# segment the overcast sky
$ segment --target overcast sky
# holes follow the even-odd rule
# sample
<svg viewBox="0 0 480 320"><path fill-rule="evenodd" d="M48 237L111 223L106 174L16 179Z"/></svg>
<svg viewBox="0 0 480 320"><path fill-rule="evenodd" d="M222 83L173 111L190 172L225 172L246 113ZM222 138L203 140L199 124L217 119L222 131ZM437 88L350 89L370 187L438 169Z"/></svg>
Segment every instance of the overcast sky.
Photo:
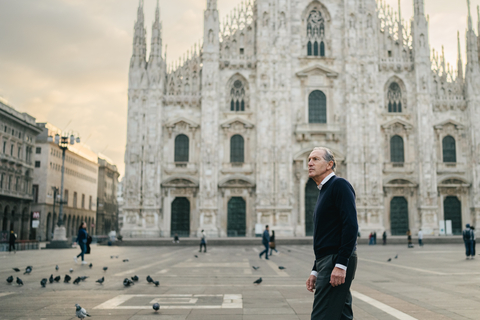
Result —
<svg viewBox="0 0 480 320"><path fill-rule="evenodd" d="M19 111L29 113L39 121L47 121L62 129L76 131L95 152L102 152L112 159L123 176L124 168L123 158L126 141L128 67L132 49L132 38L138 0L0 0L0 96L6 99L10 105ZM160 0L164 45L168 44L167 61L176 60L203 37L203 11L206 6L206 0ZM446 61L456 65L457 51L457 29L461 33L462 53L465 62L466 0L426 0L426 12L430 17L430 46L438 50L445 44ZM148 45L150 44L151 28L156 0L144 0ZM219 11L222 18L239 4L241 0L218 0ZM402 17L408 21L413 16L413 0L401 0ZM472 12L475 30L477 25L477 6L480 0L472 0ZM385 0L397 10L398 0Z"/></svg>

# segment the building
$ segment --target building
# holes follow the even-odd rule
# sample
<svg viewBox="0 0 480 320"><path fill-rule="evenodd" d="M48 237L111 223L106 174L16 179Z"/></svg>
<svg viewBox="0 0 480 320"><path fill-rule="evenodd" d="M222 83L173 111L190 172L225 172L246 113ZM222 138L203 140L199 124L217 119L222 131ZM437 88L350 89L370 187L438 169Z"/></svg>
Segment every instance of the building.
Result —
<svg viewBox="0 0 480 320"><path fill-rule="evenodd" d="M124 219L123 210L124 201L123 196L123 180L119 182L117 186L117 195L118 215L118 227L117 232L123 228Z"/></svg>
<svg viewBox="0 0 480 320"><path fill-rule="evenodd" d="M62 159L62 151L58 145L53 142L56 134L62 135L62 131L49 123L37 123L42 130L36 141L34 158L35 168L33 178L34 200L31 210L40 213L40 223L37 232L37 238L43 240L52 240L54 230L58 220L60 202L64 201L63 212L63 218L67 238L76 236L81 221L87 222L87 232L95 235L97 186L99 167L97 154L93 152L85 145L81 143L69 145L65 155L64 192L63 201L60 196ZM55 194L57 199L54 204Z"/></svg>
<svg viewBox="0 0 480 320"><path fill-rule="evenodd" d="M34 166L32 154L35 144L36 136L42 131L36 127L35 118L26 113L20 113L0 100L0 149L0 210L1 236L0 241L6 241L5 237L9 234L10 230L14 230L17 235L17 239L26 240L35 239L35 228L31 228L32 222L31 204L33 199L32 190L32 183Z"/></svg>
<svg viewBox="0 0 480 320"><path fill-rule="evenodd" d="M117 193L119 173L116 167L110 159L103 155L99 154L98 159L99 168L98 169L98 187L97 200L96 231L97 235L106 235L113 230L118 231L118 212Z"/></svg>
<svg viewBox="0 0 480 320"><path fill-rule="evenodd" d="M196 236L202 228L211 236L253 236L255 224L268 224L281 236L313 235L312 214L318 191L313 181L308 179L307 158L313 147L324 146L334 150L338 163L337 174L348 179L356 190L358 218L362 233L374 231L403 236L409 228L415 234L421 227L425 234L439 234L441 220L451 220L454 235L460 233L465 223L479 224L480 220L480 79L478 41L468 7L466 70L464 75L460 44L456 71L446 64L443 53L430 53L428 24L423 0L413 0L414 16L406 23L383 3L372 0L354 1L320 0L275 1L259 0L243 4L221 23L215 0L208 0L204 16L204 40L180 61L167 66L162 51L162 27L157 6L151 34L150 54L147 61L143 5L141 0L134 29L133 53L130 62L129 79L127 141L125 159L123 236L136 237L170 237L174 233L184 236Z"/></svg>

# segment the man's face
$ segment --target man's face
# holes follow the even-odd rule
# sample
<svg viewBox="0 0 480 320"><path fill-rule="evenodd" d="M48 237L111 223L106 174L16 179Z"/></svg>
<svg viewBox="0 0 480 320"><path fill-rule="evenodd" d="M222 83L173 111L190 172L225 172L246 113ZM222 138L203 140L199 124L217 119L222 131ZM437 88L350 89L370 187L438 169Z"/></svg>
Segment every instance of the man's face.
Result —
<svg viewBox="0 0 480 320"><path fill-rule="evenodd" d="M324 150L313 150L309 156L308 163L309 177L311 178L318 177L322 175L328 170L332 169L333 162L331 161L329 162L325 161L324 156Z"/></svg>

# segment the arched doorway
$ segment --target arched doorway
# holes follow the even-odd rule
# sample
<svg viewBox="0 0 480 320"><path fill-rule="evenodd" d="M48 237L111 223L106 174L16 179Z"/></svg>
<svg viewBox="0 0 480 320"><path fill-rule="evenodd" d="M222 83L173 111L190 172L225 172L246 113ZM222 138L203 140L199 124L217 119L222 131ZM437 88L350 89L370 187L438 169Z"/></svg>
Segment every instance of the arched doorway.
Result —
<svg viewBox="0 0 480 320"><path fill-rule="evenodd" d="M227 233L228 237L242 237L246 236L246 204L245 200L241 197L233 197L229 200L228 204Z"/></svg>
<svg viewBox="0 0 480 320"><path fill-rule="evenodd" d="M407 200L403 197L393 197L390 203L390 211L391 233L393 235L406 235L409 228L408 209L408 204Z"/></svg>
<svg viewBox="0 0 480 320"><path fill-rule="evenodd" d="M461 201L455 196L447 196L444 200L444 220L452 220L452 234L457 235L462 234L462 230L461 207Z"/></svg>
<svg viewBox="0 0 480 320"><path fill-rule="evenodd" d="M313 216L314 210L319 193L316 183L311 179L309 179L305 187L305 232L306 236L313 236L314 226L313 220Z"/></svg>
<svg viewBox="0 0 480 320"><path fill-rule="evenodd" d="M178 197L171 203L171 235L172 237L176 234L181 237L189 237L190 233L190 203L188 199L184 197Z"/></svg>

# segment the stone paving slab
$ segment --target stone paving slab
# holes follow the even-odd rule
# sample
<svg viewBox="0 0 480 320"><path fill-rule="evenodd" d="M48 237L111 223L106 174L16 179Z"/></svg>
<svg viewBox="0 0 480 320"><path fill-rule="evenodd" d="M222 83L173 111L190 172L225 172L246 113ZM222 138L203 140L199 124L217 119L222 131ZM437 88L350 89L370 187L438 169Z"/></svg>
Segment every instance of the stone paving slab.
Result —
<svg viewBox="0 0 480 320"><path fill-rule="evenodd" d="M259 319L264 320L309 319L314 295L305 289L305 283L314 260L311 246L279 246L279 253L272 256L270 262L257 258L262 246L225 246L217 247L209 245L208 253L198 253L197 247L116 247L92 246L92 254L85 258L93 264L93 268L74 263L73 256L77 253L77 249L24 251L16 254L0 253L0 319L75 319L75 302L87 309L94 319L170 319L174 320L229 319ZM420 247L409 249L405 246L374 246L360 245L358 249L359 263L352 290L368 298L369 303L354 297L354 307L355 320L380 320L401 319L397 314L403 314L412 319L480 319L480 257L474 260L465 260L462 245L446 244ZM42 288L39 283L42 278L48 278L50 274L62 276L62 281ZM68 274L74 279L78 276L88 276L87 280L77 285L63 283L64 274ZM128 289L122 285L123 278L138 275L140 280ZM9 275L19 276L26 285L7 284L5 280ZM14 273L13 267L24 269L28 264L33 266L33 274ZM159 288L147 283L145 279L147 275L161 282ZM109 309L108 304L120 297L129 297L125 301ZM161 310L157 313L150 308L153 301L161 301ZM103 275L106 279L103 285L94 282ZM264 281L259 285L252 284L259 276ZM396 312L382 310L378 305L383 305ZM285 271L279 271L278 266L286 267ZM109 267L106 273L101 269L105 266ZM55 269L55 265L60 267L59 273Z"/></svg>

